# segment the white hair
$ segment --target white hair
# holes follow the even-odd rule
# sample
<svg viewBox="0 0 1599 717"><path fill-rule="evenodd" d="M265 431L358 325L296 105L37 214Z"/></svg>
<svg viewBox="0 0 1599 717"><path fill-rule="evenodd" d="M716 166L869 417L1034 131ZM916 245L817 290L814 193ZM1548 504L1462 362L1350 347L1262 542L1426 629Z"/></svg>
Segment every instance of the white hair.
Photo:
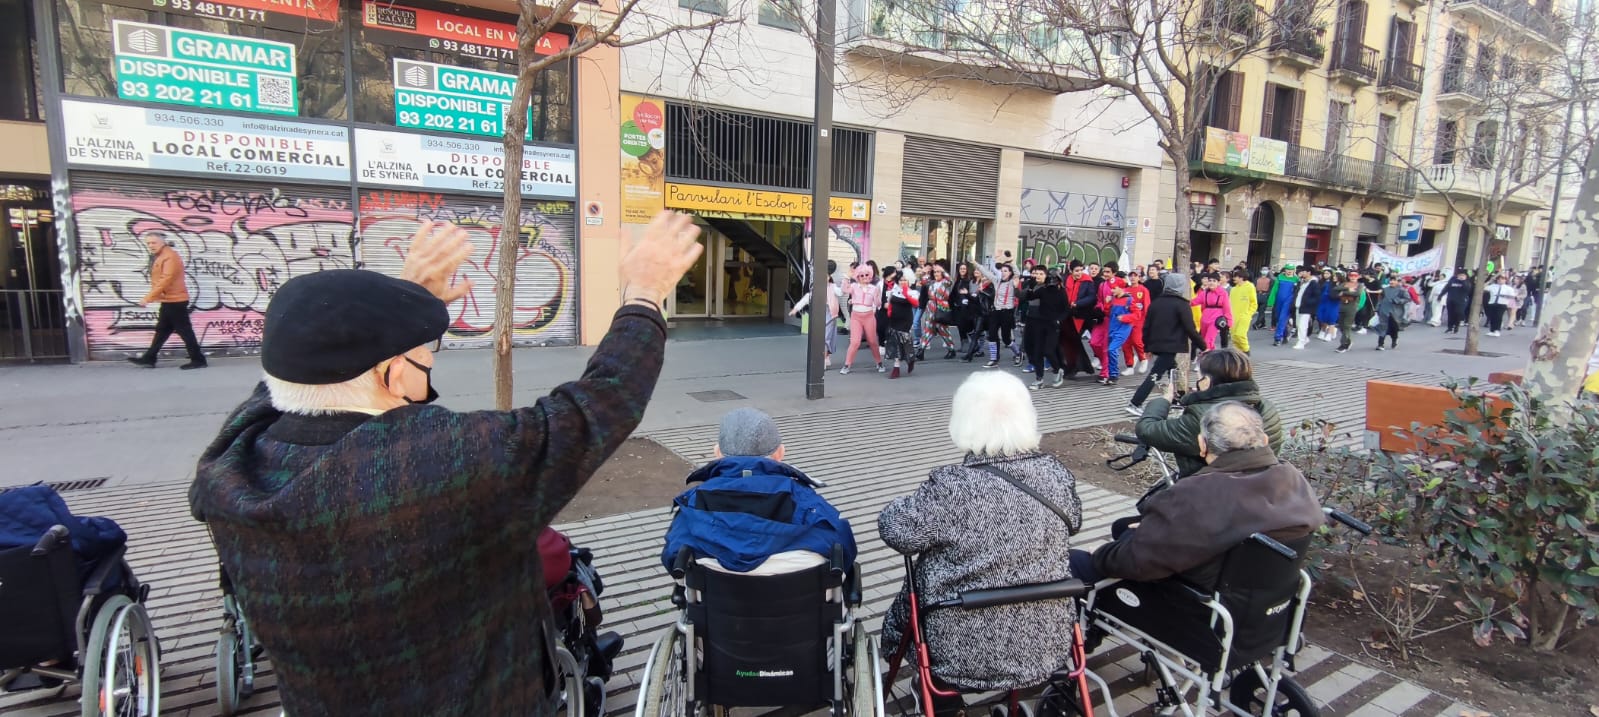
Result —
<svg viewBox="0 0 1599 717"><path fill-rule="evenodd" d="M1209 454L1216 455L1242 450L1265 448L1269 446L1269 437L1265 430L1262 417L1251 407L1236 401L1226 401L1210 408L1201 419L1201 429Z"/></svg>
<svg viewBox="0 0 1599 717"><path fill-rule="evenodd" d="M1016 455L1036 451L1041 441L1041 435L1037 425L1037 413L1025 384L1018 378L1006 372L972 373L959 387L954 395L949 431L952 442L956 447L973 454L995 457Z"/></svg>
<svg viewBox="0 0 1599 717"><path fill-rule="evenodd" d="M268 375L264 376L274 408L285 413L305 415L322 415L336 413L343 409L369 406L382 387L375 372L369 370L354 379L340 383L321 385L302 384L285 381Z"/></svg>

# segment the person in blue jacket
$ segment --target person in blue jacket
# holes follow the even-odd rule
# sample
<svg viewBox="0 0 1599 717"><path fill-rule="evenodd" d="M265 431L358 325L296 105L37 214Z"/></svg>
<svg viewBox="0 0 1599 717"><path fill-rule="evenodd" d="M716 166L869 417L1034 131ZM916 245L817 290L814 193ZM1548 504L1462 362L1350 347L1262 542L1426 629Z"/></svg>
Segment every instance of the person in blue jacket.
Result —
<svg viewBox="0 0 1599 717"><path fill-rule="evenodd" d="M1273 306L1276 316L1276 326L1273 346L1279 346L1287 340L1290 322L1295 316L1295 296L1298 283L1294 264L1286 264L1273 286L1274 291Z"/></svg>
<svg viewBox="0 0 1599 717"><path fill-rule="evenodd" d="M687 483L701 483L674 498L674 512L661 562L670 571L680 550L686 547L697 561L727 571L766 575L798 571L826 562L835 544L842 547L846 568L856 560L857 548L850 524L815 490L821 485L782 460L785 452L778 426L766 413L744 407L727 414L721 423L715 459L688 476Z"/></svg>

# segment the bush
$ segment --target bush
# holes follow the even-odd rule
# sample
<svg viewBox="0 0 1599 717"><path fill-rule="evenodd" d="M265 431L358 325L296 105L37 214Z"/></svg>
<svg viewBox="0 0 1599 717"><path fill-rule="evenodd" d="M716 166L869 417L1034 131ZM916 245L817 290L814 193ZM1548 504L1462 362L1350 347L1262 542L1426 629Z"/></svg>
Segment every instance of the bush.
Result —
<svg viewBox="0 0 1599 717"><path fill-rule="evenodd" d="M1538 651L1554 650L1565 636L1599 617L1599 436L1599 405L1587 401L1557 412L1529 396L1520 386L1509 386L1493 405L1469 383L1447 385L1461 405L1447 412L1442 426L1413 425L1411 433L1429 454L1373 461L1373 499L1389 506L1385 528L1426 547L1430 567L1455 574L1481 619L1474 634L1477 643L1487 645L1496 633L1528 641ZM1511 608L1503 620L1493 605L1501 600Z"/></svg>

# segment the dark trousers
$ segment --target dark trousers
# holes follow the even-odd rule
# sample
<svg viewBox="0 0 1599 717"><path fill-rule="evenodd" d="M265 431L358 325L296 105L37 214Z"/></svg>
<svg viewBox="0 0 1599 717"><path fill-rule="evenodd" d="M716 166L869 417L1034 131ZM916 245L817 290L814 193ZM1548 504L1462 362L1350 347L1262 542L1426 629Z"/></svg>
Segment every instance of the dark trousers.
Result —
<svg viewBox="0 0 1599 717"><path fill-rule="evenodd" d="M1378 345L1382 347L1384 338L1389 339L1393 346L1397 348L1397 340L1400 330L1399 321L1396 317L1389 315L1381 324L1383 331L1383 335L1379 337Z"/></svg>
<svg viewBox="0 0 1599 717"><path fill-rule="evenodd" d="M1080 372L1092 373L1092 366L1089 356L1085 351L1081 337L1081 332L1077 330L1073 320L1067 319L1060 324L1060 328L1057 332L1057 342L1059 351L1065 362L1064 367L1067 375L1074 375ZM1091 331L1093 327L1086 325L1084 330Z"/></svg>
<svg viewBox="0 0 1599 717"><path fill-rule="evenodd" d="M1049 360L1058 372L1065 365L1061 355L1059 324L1053 321L1035 320L1027 323L1024 339L1029 351L1028 359L1033 366L1036 379L1042 380L1045 368L1045 360Z"/></svg>
<svg viewBox="0 0 1599 717"><path fill-rule="evenodd" d="M999 309L991 312L987 318L987 331L990 344L996 342L1002 345L1008 345L1012 343L1015 323L1015 309Z"/></svg>
<svg viewBox="0 0 1599 717"><path fill-rule="evenodd" d="M1141 407L1159 380L1176 368L1175 353L1155 353L1150 370L1143 381L1136 390L1131 400L1132 405Z"/></svg>
<svg viewBox="0 0 1599 717"><path fill-rule="evenodd" d="M1352 311L1341 311L1339 315L1338 326L1340 334L1340 340L1339 349L1348 349L1352 344L1355 327L1356 312Z"/></svg>
<svg viewBox="0 0 1599 717"><path fill-rule="evenodd" d="M1446 303L1447 323L1447 329L1450 333L1458 331L1460 324L1465 320L1465 316L1468 310L1467 307L1458 303L1451 302Z"/></svg>
<svg viewBox="0 0 1599 717"><path fill-rule="evenodd" d="M156 360L158 353L173 333L177 334L183 342L191 363L205 364L206 360L195 334L189 317L187 301L160 303L154 337L151 346L142 358L144 362L153 364Z"/></svg>
<svg viewBox="0 0 1599 717"><path fill-rule="evenodd" d="M1497 332L1501 331L1507 311L1508 307L1501 304L1490 304L1485 307L1489 324L1489 330L1493 332Z"/></svg>

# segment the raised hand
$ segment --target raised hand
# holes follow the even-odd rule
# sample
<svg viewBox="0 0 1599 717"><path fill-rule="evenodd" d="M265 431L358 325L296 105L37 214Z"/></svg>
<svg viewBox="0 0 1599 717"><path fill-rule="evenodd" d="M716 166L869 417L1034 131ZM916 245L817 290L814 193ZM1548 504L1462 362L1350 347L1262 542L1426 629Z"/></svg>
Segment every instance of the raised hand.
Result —
<svg viewBox="0 0 1599 717"><path fill-rule="evenodd" d="M422 286L437 298L446 303L452 302L466 295L473 287L473 281L464 280L452 286L450 282L463 262L472 255L474 247L467 239L468 234L462 227L446 222L423 221L410 242L400 278L412 281Z"/></svg>
<svg viewBox="0 0 1599 717"><path fill-rule="evenodd" d="M695 263L703 251L703 245L696 240L701 231L689 215L671 211L659 212L645 230L643 235L622 258L619 266L622 282L624 303L637 299L643 299L660 307L684 275Z"/></svg>

